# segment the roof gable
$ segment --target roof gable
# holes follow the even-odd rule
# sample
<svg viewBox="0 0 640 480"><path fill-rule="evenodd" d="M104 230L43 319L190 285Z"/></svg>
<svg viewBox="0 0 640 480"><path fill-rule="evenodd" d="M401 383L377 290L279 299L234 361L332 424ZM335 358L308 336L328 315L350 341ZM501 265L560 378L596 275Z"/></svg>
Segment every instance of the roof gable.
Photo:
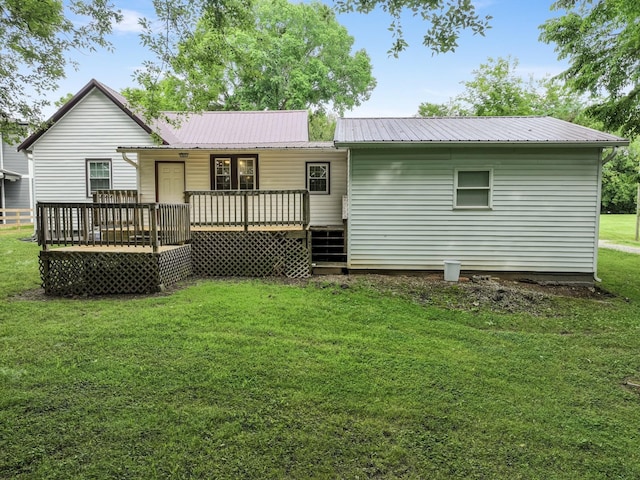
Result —
<svg viewBox="0 0 640 480"><path fill-rule="evenodd" d="M24 140L17 148L19 151L28 149L55 124L70 111L93 90L97 89L117 106L122 111L145 131L150 134L154 131L146 124L143 119L128 108L128 104L125 98L117 92L96 80L92 79L77 93L45 122L45 126L35 132ZM168 142L161 136L162 143L167 144Z"/></svg>
<svg viewBox="0 0 640 480"><path fill-rule="evenodd" d="M629 141L616 136L550 117L414 117L410 118L339 118L334 139L337 145L368 144L535 144L560 145L587 144L597 146L617 146L628 145Z"/></svg>

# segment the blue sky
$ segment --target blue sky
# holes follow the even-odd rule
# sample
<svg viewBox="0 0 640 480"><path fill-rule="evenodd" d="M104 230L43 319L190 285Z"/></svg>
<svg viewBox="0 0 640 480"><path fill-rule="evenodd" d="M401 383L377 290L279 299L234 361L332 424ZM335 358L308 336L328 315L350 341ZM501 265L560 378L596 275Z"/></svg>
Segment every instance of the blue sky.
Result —
<svg viewBox="0 0 640 480"><path fill-rule="evenodd" d="M556 75L566 68L566 63L558 60L552 46L539 42L539 25L560 13L549 10L553 0L474 0L479 14L492 16L491 28L485 37L463 34L456 52L433 56L421 43L425 25L418 19L409 16L404 23L404 33L411 47L398 58L388 57L387 51L392 43L391 34L388 30L389 18L379 11L368 15L356 14L339 15L338 19L355 39L355 49L364 48L370 55L378 84L369 101L349 112L344 116L414 116L420 103L426 101L440 103L461 92L463 88L461 82L472 78L472 72L489 57L511 56L520 59L519 71L523 76L534 75L537 79L547 75ZM116 5L124 11L126 21L117 26L111 39L115 49L111 52L101 50L93 53L74 52L73 57L79 64L78 70L69 69L66 79L61 82L59 90L50 94L53 101L70 92L75 93L93 77L117 90L135 85L131 74L151 55L139 44L137 18L141 14L152 16L151 0L115 0ZM45 112L48 116L54 112L53 108Z"/></svg>

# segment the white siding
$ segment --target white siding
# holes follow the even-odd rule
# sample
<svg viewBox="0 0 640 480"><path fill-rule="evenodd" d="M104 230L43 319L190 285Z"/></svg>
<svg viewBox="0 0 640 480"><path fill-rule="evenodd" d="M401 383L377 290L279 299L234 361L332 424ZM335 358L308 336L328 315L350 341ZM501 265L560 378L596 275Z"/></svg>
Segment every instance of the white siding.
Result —
<svg viewBox="0 0 640 480"><path fill-rule="evenodd" d="M86 184L86 158L104 158L112 160L112 189L137 189L136 169L124 161L116 149L119 145L153 145L153 140L145 131L99 91L94 89L63 117L36 141L32 147L34 162L37 200L51 202L86 202L91 200L87 197ZM136 159L135 154L129 154L129 158Z"/></svg>
<svg viewBox="0 0 640 480"><path fill-rule="evenodd" d="M599 149L468 149L414 150L390 149L352 150L350 172L349 264L351 268L374 269L408 269L441 270L445 259L461 260L463 269L471 270L591 273L595 271L595 244L597 231ZM493 169L493 210L453 210L454 169L466 167Z"/></svg>
<svg viewBox="0 0 640 480"><path fill-rule="evenodd" d="M141 195L143 201L155 201L155 161L185 161L186 190L210 190L210 155L236 155L241 154L258 155L259 190L291 190L306 189L306 162L330 162L330 195L310 194L311 225L317 226L342 225L342 196L346 194L346 151L324 151L292 149L290 150L241 151L228 152L189 151L189 157L181 160L177 151L158 150L140 152Z"/></svg>

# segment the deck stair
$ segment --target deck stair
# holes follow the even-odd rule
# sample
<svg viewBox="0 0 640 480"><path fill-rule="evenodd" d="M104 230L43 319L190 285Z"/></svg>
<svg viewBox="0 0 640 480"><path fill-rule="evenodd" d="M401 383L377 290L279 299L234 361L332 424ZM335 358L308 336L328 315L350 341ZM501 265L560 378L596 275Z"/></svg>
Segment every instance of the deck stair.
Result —
<svg viewBox="0 0 640 480"><path fill-rule="evenodd" d="M345 235L345 231L343 227L311 228L312 260L313 264L329 263L334 264L346 262Z"/></svg>

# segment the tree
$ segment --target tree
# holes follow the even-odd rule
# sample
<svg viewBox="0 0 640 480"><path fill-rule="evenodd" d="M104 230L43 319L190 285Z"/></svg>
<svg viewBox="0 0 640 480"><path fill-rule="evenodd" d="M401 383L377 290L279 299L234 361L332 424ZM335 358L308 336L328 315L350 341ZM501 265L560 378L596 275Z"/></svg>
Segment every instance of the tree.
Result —
<svg viewBox="0 0 640 480"><path fill-rule="evenodd" d="M64 77L66 67L71 63L66 55L70 49L94 50L97 46L109 48L110 44L106 39L114 23L121 20L121 15L108 0L76 0L69 2L67 10L61 0L0 0L0 85L0 132L10 136L24 133L16 119L33 124L40 121L42 107L48 104L42 95L56 88L60 79Z"/></svg>
<svg viewBox="0 0 640 480"><path fill-rule="evenodd" d="M582 124L589 124L589 120L582 113L586 107L580 96L567 88L559 80L551 79L535 80L531 77L525 79L517 73L518 59L509 57L505 58L500 57L496 59L490 58L473 71L474 77L469 81L463 82L464 91L444 104L422 103L417 112L421 116L467 115L480 116L548 115Z"/></svg>
<svg viewBox="0 0 640 480"><path fill-rule="evenodd" d="M363 49L351 54L353 39L337 21L333 12L322 3L292 4L285 0L258 0L254 6L255 23L249 28L237 28L227 33L227 57L220 69L208 56L200 56L192 52L208 52L207 30L198 29L192 40L183 46L177 63L185 68L180 73L188 77L195 69L198 79L207 76L207 85L213 85L221 78L223 82L217 106L227 109L247 110L278 109L308 109L322 111L332 109L341 113L367 100L375 84L369 57ZM211 78L211 70L218 78Z"/></svg>
<svg viewBox="0 0 640 480"><path fill-rule="evenodd" d="M74 94L69 92L68 93L60 97L58 100L54 101L54 105L58 108L62 107L64 105L73 98Z"/></svg>
<svg viewBox="0 0 640 480"><path fill-rule="evenodd" d="M285 0L259 0L253 6L251 23L244 21L234 25L227 25L222 36L206 18L200 20L194 34L178 44L178 52L171 62L172 70L150 91L157 104L163 107L178 107L182 110L258 110L309 109L315 112L332 110L342 113L367 100L375 84L369 57L363 49L352 54L353 37L338 23L332 10L318 2L293 4ZM137 101L146 104L151 101L139 92L127 91L130 98L140 97Z"/></svg>
<svg viewBox="0 0 640 480"><path fill-rule="evenodd" d="M474 4L469 0L335 0L336 8L339 12L351 12L355 11L367 14L378 8L389 14L392 20L389 29L393 33L394 41L388 53L396 56L408 46L403 34L401 17L403 12L409 12L414 16L420 16L425 24L429 26L423 38L423 44L434 53L443 53L455 51L458 46L459 35L462 30L469 29L475 34L484 35L489 26L490 15L482 18L476 13Z"/></svg>
<svg viewBox="0 0 640 480"><path fill-rule="evenodd" d="M549 20L542 25L541 39L548 43L555 43L559 58L570 60L569 68L560 75L575 92L591 94L595 102L589 106L587 113L602 122L606 130L615 131L621 130L623 134L635 138L640 132L640 2L627 0L557 0L551 8L567 12L563 16Z"/></svg>
<svg viewBox="0 0 640 480"><path fill-rule="evenodd" d="M192 43L198 30L204 27L208 32L208 51L202 53L214 60L222 62L221 56L226 50L226 34L236 27L251 24L252 0L153 0L157 20L142 19L141 23L144 31L141 35L142 43L156 56L155 60L146 62L134 75L138 83L147 93L144 98L134 94L142 104L141 114L149 120L158 117L163 109L160 105L163 101L161 91L164 87L161 83L180 61L180 47ZM484 35L489 26L490 16L479 17L471 0L334 0L334 9L339 12L358 12L366 14L380 8L391 17L390 27L394 40L389 52L396 56L408 46L403 37L401 15L406 12L421 16L428 28L422 42L434 53L455 51L460 33L464 30L470 30L475 34ZM198 95L201 91L195 87L188 95ZM215 65L216 61L208 60L209 65Z"/></svg>
<svg viewBox="0 0 640 480"><path fill-rule="evenodd" d="M603 166L602 192L601 211L609 213L632 213L636 211L637 191L637 184L639 179L638 164L640 160L640 141L637 140L631 143L629 147L616 153L614 157Z"/></svg>
<svg viewBox="0 0 640 480"><path fill-rule="evenodd" d="M322 112L315 112L310 115L309 120L309 139L312 141L331 141L333 140L336 127L337 119L335 115Z"/></svg>

